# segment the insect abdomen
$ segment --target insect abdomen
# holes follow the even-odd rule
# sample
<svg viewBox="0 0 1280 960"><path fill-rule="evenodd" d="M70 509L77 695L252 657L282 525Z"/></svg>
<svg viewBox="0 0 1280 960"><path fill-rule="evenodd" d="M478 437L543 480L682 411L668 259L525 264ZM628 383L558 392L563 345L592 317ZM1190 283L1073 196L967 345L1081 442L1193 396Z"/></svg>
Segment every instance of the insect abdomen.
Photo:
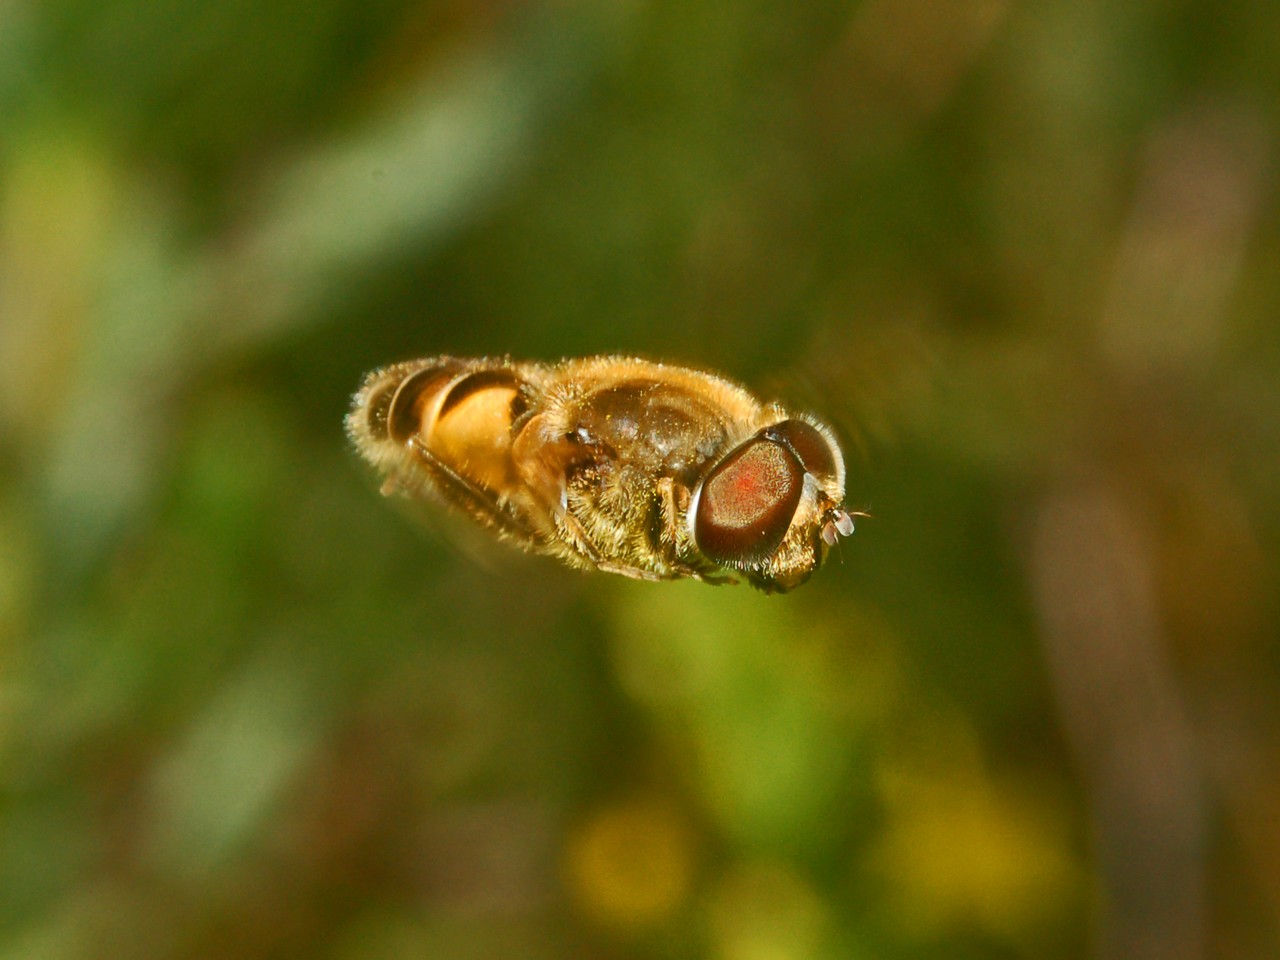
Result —
<svg viewBox="0 0 1280 960"><path fill-rule="evenodd" d="M481 361L466 361L445 357L382 368L370 375L359 393L347 423L348 431L357 445L369 458L389 467L420 450L447 467L492 490L501 490L511 479L510 428L514 410L518 407L519 382L513 370Z"/></svg>

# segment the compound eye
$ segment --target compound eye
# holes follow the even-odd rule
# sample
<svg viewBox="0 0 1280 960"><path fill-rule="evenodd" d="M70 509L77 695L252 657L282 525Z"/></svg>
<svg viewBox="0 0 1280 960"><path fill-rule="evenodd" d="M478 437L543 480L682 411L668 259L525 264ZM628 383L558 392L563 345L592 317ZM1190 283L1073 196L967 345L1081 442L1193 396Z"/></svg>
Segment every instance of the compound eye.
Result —
<svg viewBox="0 0 1280 960"><path fill-rule="evenodd" d="M807 472L820 477L836 477L839 472L830 439L810 423L796 419L789 419L773 425L760 432L762 436L774 440L790 448L798 458Z"/></svg>
<svg viewBox="0 0 1280 960"><path fill-rule="evenodd" d="M768 439L757 437L742 444L709 474L702 487L696 510L694 536L700 550L711 560L723 564L759 561L775 551L786 535L802 495L805 469L787 447Z"/></svg>

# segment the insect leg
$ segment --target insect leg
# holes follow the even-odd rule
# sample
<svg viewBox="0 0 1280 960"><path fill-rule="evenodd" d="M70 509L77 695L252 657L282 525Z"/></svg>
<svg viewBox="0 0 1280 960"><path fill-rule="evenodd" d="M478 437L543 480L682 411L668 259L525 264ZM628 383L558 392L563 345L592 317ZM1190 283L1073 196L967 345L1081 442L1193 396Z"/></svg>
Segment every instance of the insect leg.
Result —
<svg viewBox="0 0 1280 960"><path fill-rule="evenodd" d="M426 471L440 491L479 521L524 544L534 546L541 545L545 540L527 522L502 504L492 492L466 479L433 454L417 437L410 437L406 445L419 465ZM400 487L409 487L413 480L402 473L395 480Z"/></svg>
<svg viewBox="0 0 1280 960"><path fill-rule="evenodd" d="M658 507L654 514L654 523L650 531L650 538L656 550L673 572L672 576L686 576L713 584L737 583L736 578L723 573L717 567L707 564L699 565L682 558L682 545L688 538L680 518L683 510L687 510L690 497L688 489L682 485L678 487L673 477L662 477L657 481Z"/></svg>

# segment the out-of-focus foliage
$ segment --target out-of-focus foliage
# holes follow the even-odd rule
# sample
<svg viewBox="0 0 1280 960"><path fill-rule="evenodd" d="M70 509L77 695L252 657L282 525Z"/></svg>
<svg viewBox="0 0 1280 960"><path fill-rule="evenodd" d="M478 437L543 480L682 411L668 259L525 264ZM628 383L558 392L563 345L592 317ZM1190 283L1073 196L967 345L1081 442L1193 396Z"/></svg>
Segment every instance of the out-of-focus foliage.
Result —
<svg viewBox="0 0 1280 960"><path fill-rule="evenodd" d="M1273 3L747 2L536 2L6 0L0 7L0 957L7 960L622 958L749 960L1272 957L1280 954L1280 215L1280 8ZM849 444L850 505L872 513L813 582L790 596L585 575L428 529L378 497L340 432L349 393L372 365L437 352L553 358L607 350L710 366L831 419Z"/></svg>

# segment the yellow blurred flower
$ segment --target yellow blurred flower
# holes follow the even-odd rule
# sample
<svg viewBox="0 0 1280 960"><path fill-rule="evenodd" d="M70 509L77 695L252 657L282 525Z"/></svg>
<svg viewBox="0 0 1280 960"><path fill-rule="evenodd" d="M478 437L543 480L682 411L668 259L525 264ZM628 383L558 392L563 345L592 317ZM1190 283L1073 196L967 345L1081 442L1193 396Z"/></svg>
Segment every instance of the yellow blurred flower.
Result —
<svg viewBox="0 0 1280 960"><path fill-rule="evenodd" d="M887 827L868 855L872 870L888 883L889 905L905 929L925 938L968 928L1018 943L1057 917L1080 896L1080 873L1071 856L1061 820L1031 793L995 783L961 761L951 768L913 770L897 768L883 777L888 817Z"/></svg>
<svg viewBox="0 0 1280 960"><path fill-rule="evenodd" d="M723 878L714 892L710 913L715 955L723 960L806 960L818 954L827 918L820 897L805 880L783 865L767 863L749 863L738 867Z"/></svg>
<svg viewBox="0 0 1280 960"><path fill-rule="evenodd" d="M581 909L602 924L617 928L636 929L657 924L669 919L688 898L695 866L695 854L692 833L681 815L672 805L656 798L633 799L597 810L570 838L566 858L566 877L570 892Z"/></svg>

